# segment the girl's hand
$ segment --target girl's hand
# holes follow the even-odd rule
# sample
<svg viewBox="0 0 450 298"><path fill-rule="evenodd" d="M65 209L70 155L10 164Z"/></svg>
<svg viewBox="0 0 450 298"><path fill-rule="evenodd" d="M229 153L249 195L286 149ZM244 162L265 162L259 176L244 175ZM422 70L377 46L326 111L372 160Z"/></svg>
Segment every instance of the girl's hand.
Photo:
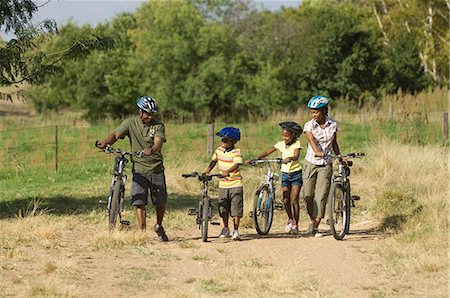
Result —
<svg viewBox="0 0 450 298"><path fill-rule="evenodd" d="M246 160L245 164L247 165L251 165L250 164L253 159L249 159L251 160Z"/></svg>
<svg viewBox="0 0 450 298"><path fill-rule="evenodd" d="M315 155L315 157L322 158L325 156L324 152L320 151L321 152L316 152Z"/></svg>
<svg viewBox="0 0 450 298"><path fill-rule="evenodd" d="M289 157L282 160L283 165L284 164L288 164L286 163L292 162L292 159L293 158Z"/></svg>

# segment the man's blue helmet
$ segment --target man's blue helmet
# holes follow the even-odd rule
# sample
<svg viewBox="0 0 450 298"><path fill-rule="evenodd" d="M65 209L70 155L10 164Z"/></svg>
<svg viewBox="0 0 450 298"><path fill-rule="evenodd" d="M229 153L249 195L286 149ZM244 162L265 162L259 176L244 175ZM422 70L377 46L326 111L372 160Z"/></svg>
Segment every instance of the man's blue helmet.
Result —
<svg viewBox="0 0 450 298"><path fill-rule="evenodd" d="M328 106L329 100L327 97L319 95L316 96L312 97L309 101L307 106L311 109L321 109Z"/></svg>
<svg viewBox="0 0 450 298"><path fill-rule="evenodd" d="M239 141L240 139L240 131L238 128L232 127L225 127L220 130L220 131L216 133L216 135L222 138L228 138L235 141Z"/></svg>
<svg viewBox="0 0 450 298"><path fill-rule="evenodd" d="M153 113L158 112L158 106L156 100L149 96L142 96L137 99L136 104L140 110L142 110L148 113Z"/></svg>

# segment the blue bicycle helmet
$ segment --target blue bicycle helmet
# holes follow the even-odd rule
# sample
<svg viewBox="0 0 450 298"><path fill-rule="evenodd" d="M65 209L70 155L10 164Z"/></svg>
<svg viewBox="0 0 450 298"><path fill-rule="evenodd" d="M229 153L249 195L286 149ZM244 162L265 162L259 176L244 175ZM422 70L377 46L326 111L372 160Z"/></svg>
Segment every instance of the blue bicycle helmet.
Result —
<svg viewBox="0 0 450 298"><path fill-rule="evenodd" d="M240 139L240 132L239 128L231 127L225 127L220 130L220 131L216 133L216 135L222 138L228 138L235 141L239 141Z"/></svg>
<svg viewBox="0 0 450 298"><path fill-rule="evenodd" d="M156 100L149 96L142 96L137 99L136 104L140 110L142 110L148 113L153 113L158 112L158 106Z"/></svg>
<svg viewBox="0 0 450 298"><path fill-rule="evenodd" d="M327 97L319 95L312 97L309 101L307 106L311 109L321 109L327 107L329 100Z"/></svg>

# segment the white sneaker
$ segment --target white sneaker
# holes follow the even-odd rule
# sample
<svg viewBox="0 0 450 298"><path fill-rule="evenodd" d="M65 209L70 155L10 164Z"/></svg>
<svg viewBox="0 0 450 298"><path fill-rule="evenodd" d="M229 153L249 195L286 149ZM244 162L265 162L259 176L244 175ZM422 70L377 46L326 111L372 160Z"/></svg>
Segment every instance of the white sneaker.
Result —
<svg viewBox="0 0 450 298"><path fill-rule="evenodd" d="M219 238L224 238L229 237L230 233L230 231L228 227L224 227L221 232L219 236Z"/></svg>
<svg viewBox="0 0 450 298"><path fill-rule="evenodd" d="M240 240L240 236L237 230L234 230L232 234L232 240Z"/></svg>
<svg viewBox="0 0 450 298"><path fill-rule="evenodd" d="M285 230L287 233L291 233L292 228L293 226L292 221L293 220L289 219L287 224L285 228Z"/></svg>

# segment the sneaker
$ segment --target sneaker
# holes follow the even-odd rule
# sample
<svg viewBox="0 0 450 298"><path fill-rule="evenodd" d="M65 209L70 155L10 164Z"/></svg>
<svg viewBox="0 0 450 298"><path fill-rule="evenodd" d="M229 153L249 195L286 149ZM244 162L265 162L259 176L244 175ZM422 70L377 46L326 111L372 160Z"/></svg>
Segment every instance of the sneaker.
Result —
<svg viewBox="0 0 450 298"><path fill-rule="evenodd" d="M161 241L166 242L168 241L168 238L163 227L163 226L156 224L154 226L154 230L158 236Z"/></svg>
<svg viewBox="0 0 450 298"><path fill-rule="evenodd" d="M297 235L299 233L298 226L297 225L293 225L291 231L293 234Z"/></svg>
<svg viewBox="0 0 450 298"><path fill-rule="evenodd" d="M232 240L240 240L240 236L237 230L234 230L232 234Z"/></svg>
<svg viewBox="0 0 450 298"><path fill-rule="evenodd" d="M320 238L324 236L322 233L321 233L317 231L319 230L315 229L312 234L315 238Z"/></svg>
<svg viewBox="0 0 450 298"><path fill-rule="evenodd" d="M230 233L230 232L228 227L224 227L221 232L219 236L219 238L224 238L229 237Z"/></svg>
<svg viewBox="0 0 450 298"><path fill-rule="evenodd" d="M289 219L287 224L285 228L285 230L287 233L291 233L292 228L293 226L292 221L293 220Z"/></svg>

